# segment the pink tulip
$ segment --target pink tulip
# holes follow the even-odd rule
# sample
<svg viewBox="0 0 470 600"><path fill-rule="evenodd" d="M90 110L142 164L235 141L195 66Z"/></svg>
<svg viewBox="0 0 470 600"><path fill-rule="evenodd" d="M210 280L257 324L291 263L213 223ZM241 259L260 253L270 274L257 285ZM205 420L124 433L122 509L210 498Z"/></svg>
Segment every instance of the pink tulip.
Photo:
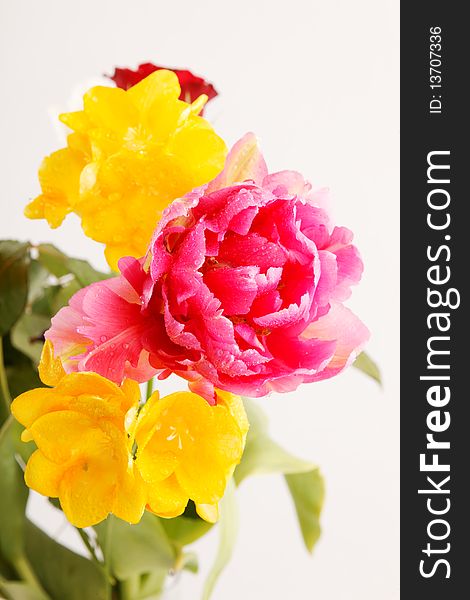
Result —
<svg viewBox="0 0 470 600"><path fill-rule="evenodd" d="M335 375L351 364L369 337L369 331L356 316L341 303L350 296L350 286L360 281L363 265L348 229L333 226L323 207L323 192L314 193L299 173L288 171L269 174L253 135L248 133L230 152L225 169L214 181L173 202L166 210L156 230L147 257L141 261L129 258L120 260L121 277L96 284L82 291L56 316L46 337L51 339L59 356L63 352L56 342L65 337L82 336L90 342L75 367L81 370L93 370L117 382L127 375L144 381L154 369L161 377L174 372L188 379L193 390L213 401L213 387L253 397L263 396L272 391L284 392L296 389L299 384L321 380Z"/></svg>

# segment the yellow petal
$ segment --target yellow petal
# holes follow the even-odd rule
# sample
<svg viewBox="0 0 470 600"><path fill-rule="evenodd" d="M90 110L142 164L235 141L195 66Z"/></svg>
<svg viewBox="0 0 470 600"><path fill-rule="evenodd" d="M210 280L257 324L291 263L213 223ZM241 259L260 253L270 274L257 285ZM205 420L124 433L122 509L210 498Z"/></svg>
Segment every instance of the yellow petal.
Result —
<svg viewBox="0 0 470 600"><path fill-rule="evenodd" d="M165 518L169 518L181 515L185 509L189 499L179 485L175 477L172 476L160 482L148 486L148 506L150 510L156 514Z"/></svg>
<svg viewBox="0 0 470 600"><path fill-rule="evenodd" d="M53 345L50 340L46 340L45 344L44 344L38 369L40 378L45 385L52 386L57 385L61 379L66 375L60 357L54 358L54 352Z"/></svg>
<svg viewBox="0 0 470 600"><path fill-rule="evenodd" d="M119 397L110 396L106 397L102 397L94 395L82 394L79 396L72 396L66 406L69 410L77 412L90 418L95 422L102 424L107 420L113 422L117 428L123 429L124 413Z"/></svg>
<svg viewBox="0 0 470 600"><path fill-rule="evenodd" d="M206 504L214 504L223 496L228 478L230 477L236 464L240 461L243 450L243 439L239 428L234 419L226 409L219 406L209 407L212 414L211 418L202 418L199 423L200 429L196 430L193 425L191 430L194 436L194 443L184 454L175 473L181 486L195 502Z"/></svg>
<svg viewBox="0 0 470 600"><path fill-rule="evenodd" d="M150 111L158 100L161 103L171 104L177 100L181 92L178 78L174 72L162 69L151 74L129 89L126 93L128 97L141 114Z"/></svg>
<svg viewBox="0 0 470 600"><path fill-rule="evenodd" d="M208 96L206 94L202 94L193 102L192 103L190 109L192 114L197 115L199 114L204 107L208 100Z"/></svg>
<svg viewBox="0 0 470 600"><path fill-rule="evenodd" d="M36 450L29 459L25 471L25 482L30 488L45 496L52 497L58 497L59 493L59 485L65 471L64 467L47 459L40 450Z"/></svg>
<svg viewBox="0 0 470 600"><path fill-rule="evenodd" d="M28 429L24 429L26 430L23 430L20 437L21 441L27 443L34 440L29 430Z"/></svg>
<svg viewBox="0 0 470 600"><path fill-rule="evenodd" d="M51 228L55 229L61 225L64 219L71 210L68 200L51 199L53 198L41 194L32 201L25 207L24 214L28 219L45 219Z"/></svg>
<svg viewBox="0 0 470 600"><path fill-rule="evenodd" d="M219 513L218 504L196 504L196 511L201 518L210 523L216 523L219 517Z"/></svg>
<svg viewBox="0 0 470 600"><path fill-rule="evenodd" d="M51 226L58 227L67 213L73 211L81 218L83 230L87 236L105 245L106 258L112 268L116 270L118 258L125 255L139 258L145 254L153 232L165 208L173 201L216 176L223 168L227 151L225 144L216 134L208 122L197 115L207 98L203 95L191 104L179 100L180 88L177 76L171 71L159 70L126 91L117 88L95 87L84 96L84 111L61 115L61 120L74 131L68 138L68 146L44 160L40 175L42 194L27 207L26 214L31 218L46 218Z"/></svg>
<svg viewBox="0 0 470 600"><path fill-rule="evenodd" d="M100 86L96 86L88 91L84 97L84 110L94 127L102 127L117 135L123 135L129 127L137 126L138 120L138 112L133 105L128 96L122 89Z"/></svg>
<svg viewBox="0 0 470 600"><path fill-rule="evenodd" d="M68 411L56 411L44 415L37 419L29 429L36 444L47 458L59 464L66 464L83 456L105 452L110 452L110 442L96 422L78 412Z"/></svg>
<svg viewBox="0 0 470 600"><path fill-rule="evenodd" d="M247 434L250 426L243 402L240 396L216 388L217 403L227 407L230 412L235 419L239 427L243 437L243 443L245 443Z"/></svg>
<svg viewBox="0 0 470 600"><path fill-rule="evenodd" d="M11 410L15 418L23 425L28 428L42 415L52 410L58 410L66 408L67 404L67 400L63 397L55 395L53 390L46 388L37 388L23 393L14 400L11 405Z"/></svg>
<svg viewBox="0 0 470 600"><path fill-rule="evenodd" d="M137 451L136 464L144 480L149 483L159 482L170 476L174 471L178 464L178 459L175 453L169 450L166 452L156 445L153 449L152 441L144 447L139 447Z"/></svg>
<svg viewBox="0 0 470 600"><path fill-rule="evenodd" d="M201 396L188 392L178 392L152 402L143 408L136 434L136 439L138 447L136 465L141 469L144 479L154 483L171 469L185 494L196 502L203 504L215 504L223 495L227 481L241 457L243 449L243 435L236 419L227 407L221 404L212 408Z"/></svg>
<svg viewBox="0 0 470 600"><path fill-rule="evenodd" d="M126 243L124 244L107 244L105 248L105 258L111 270L115 272L115 273L119 273L118 263L121 258L127 256L131 256L136 257L142 255L142 249L137 245L133 243Z"/></svg>
<svg viewBox="0 0 470 600"><path fill-rule="evenodd" d="M67 146L71 149L69 150L75 151L81 155L82 155L84 161L87 162L91 159L91 150L89 138L86 134L74 132L68 135L67 140Z"/></svg>
<svg viewBox="0 0 470 600"><path fill-rule="evenodd" d="M112 509L114 515L129 523L138 523L143 515L147 501L147 489L145 484L137 471L132 464L122 474L117 487Z"/></svg>
<svg viewBox="0 0 470 600"><path fill-rule="evenodd" d="M105 519L113 507L116 487L116 475L105 460L101 463L97 461L83 461L68 469L64 474L59 486L59 497L62 509L71 523L77 527L85 527L94 525Z"/></svg>
<svg viewBox="0 0 470 600"><path fill-rule="evenodd" d="M206 451L204 453L198 452L196 456L186 455L184 461L181 461L179 467L175 472L178 482L187 495L197 503L206 504L215 504L223 497L229 476L231 475L232 467L231 465L226 468L220 464Z"/></svg>
<svg viewBox="0 0 470 600"><path fill-rule="evenodd" d="M41 185L42 193L26 207L25 213L28 218L45 218L52 228L58 227L76 202L79 191L79 180L81 171L85 165L84 158L82 154L68 148L64 148L53 153L44 159L39 170L39 180Z"/></svg>
<svg viewBox="0 0 470 600"><path fill-rule="evenodd" d="M208 182L212 179L222 170L223 166L220 161L220 157L225 156L227 148L224 141L218 136L214 132L205 119L197 116L192 116L187 125L176 132L169 145L168 151L175 156L187 166L198 186Z"/></svg>
<svg viewBox="0 0 470 600"><path fill-rule="evenodd" d="M95 373L89 372L83 372L81 373L71 373L60 381L56 388L56 393L66 395L73 395L77 396L81 394L87 394L104 397L111 396L117 396L125 400L122 390L115 384L109 380Z"/></svg>
<svg viewBox="0 0 470 600"><path fill-rule="evenodd" d="M121 386L121 390L122 390L126 398L127 402L127 408L139 403L141 398L141 394L139 385L136 381L126 378Z"/></svg>
<svg viewBox="0 0 470 600"><path fill-rule="evenodd" d="M74 112L64 113L59 115L59 120L71 129L76 132L83 133L87 131L92 125L92 124L85 111L76 111Z"/></svg>
<svg viewBox="0 0 470 600"><path fill-rule="evenodd" d="M169 477L173 472L178 463L178 459L175 453L169 448L162 447L158 442L158 437L154 437L155 432L161 429L160 415L161 413L159 405L160 401L159 394L156 390L141 409L139 414L135 433L136 441L138 446L136 458L136 465L140 471L145 481L149 483L159 482Z"/></svg>
<svg viewBox="0 0 470 600"><path fill-rule="evenodd" d="M159 419L160 412L159 408L160 396L158 391L155 391L142 407L139 413L136 431L136 439L138 446L142 448L145 447L151 437Z"/></svg>

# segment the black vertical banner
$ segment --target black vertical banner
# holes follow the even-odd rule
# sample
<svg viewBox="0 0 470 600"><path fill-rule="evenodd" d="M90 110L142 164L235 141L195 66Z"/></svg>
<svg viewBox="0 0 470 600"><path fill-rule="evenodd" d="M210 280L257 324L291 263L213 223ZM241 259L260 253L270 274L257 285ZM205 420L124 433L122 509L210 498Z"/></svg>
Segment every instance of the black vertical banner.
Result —
<svg viewBox="0 0 470 600"><path fill-rule="evenodd" d="M405 600L470 598L470 316L468 301L470 272L470 180L469 125L469 26L464 14L464 3L429 0L425 2L402 2L401 9L401 552L401 597Z"/></svg>

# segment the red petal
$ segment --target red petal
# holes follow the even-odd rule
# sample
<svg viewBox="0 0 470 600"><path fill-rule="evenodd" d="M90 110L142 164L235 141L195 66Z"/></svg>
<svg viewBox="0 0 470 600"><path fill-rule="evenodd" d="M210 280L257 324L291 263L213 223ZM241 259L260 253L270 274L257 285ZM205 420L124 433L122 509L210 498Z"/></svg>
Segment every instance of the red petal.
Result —
<svg viewBox="0 0 470 600"><path fill-rule="evenodd" d="M109 77L121 89L127 90L155 71L166 69L173 71L177 75L181 88L180 99L190 103L197 99L202 94L206 94L209 101L218 95L213 85L201 77L195 75L187 70L173 69L166 67L158 66L151 63L144 63L139 65L136 70L116 67L113 75Z"/></svg>

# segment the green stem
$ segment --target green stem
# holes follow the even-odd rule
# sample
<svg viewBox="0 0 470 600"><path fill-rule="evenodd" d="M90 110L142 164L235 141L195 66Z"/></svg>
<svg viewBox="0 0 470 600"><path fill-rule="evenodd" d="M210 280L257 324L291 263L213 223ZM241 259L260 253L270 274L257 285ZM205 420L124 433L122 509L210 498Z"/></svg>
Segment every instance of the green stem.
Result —
<svg viewBox="0 0 470 600"><path fill-rule="evenodd" d="M111 600L112 596L112 579L110 559L111 551L113 522L114 518L113 515L109 515L107 519L107 525L105 542L105 546L106 547L102 548L104 560L104 566L106 578L106 585L107 599Z"/></svg>
<svg viewBox="0 0 470 600"><path fill-rule="evenodd" d="M76 528L76 529L81 538L83 542L90 554L93 561L94 562L102 569L104 568L104 567L103 563L99 560L97 555L96 554L95 549L90 542L90 541L87 535L81 528L77 527Z"/></svg>
<svg viewBox="0 0 470 600"><path fill-rule="evenodd" d="M4 436L6 436L11 423L13 420L13 416L10 414L5 421L0 427L0 445L2 441Z"/></svg>
<svg viewBox="0 0 470 600"><path fill-rule="evenodd" d="M140 585L140 578L139 574L134 576L120 582L119 587L120 594L119 595L121 600L134 600L139 597Z"/></svg>
<svg viewBox="0 0 470 600"><path fill-rule="evenodd" d="M152 394L153 392L153 386L154 382L153 378L147 382L146 395L146 399L148 400Z"/></svg>
<svg viewBox="0 0 470 600"><path fill-rule="evenodd" d="M2 397L3 401L1 409L0 409L4 415L5 418L10 415L10 411L11 397L9 389L8 381L5 369L4 361L3 346L3 339L4 338L0 337L0 393ZM1 421L5 420L2 417Z"/></svg>
<svg viewBox="0 0 470 600"><path fill-rule="evenodd" d="M31 588L38 592L41 597L47 597L27 559L23 554L16 559L12 563L14 567L21 579L28 583Z"/></svg>

